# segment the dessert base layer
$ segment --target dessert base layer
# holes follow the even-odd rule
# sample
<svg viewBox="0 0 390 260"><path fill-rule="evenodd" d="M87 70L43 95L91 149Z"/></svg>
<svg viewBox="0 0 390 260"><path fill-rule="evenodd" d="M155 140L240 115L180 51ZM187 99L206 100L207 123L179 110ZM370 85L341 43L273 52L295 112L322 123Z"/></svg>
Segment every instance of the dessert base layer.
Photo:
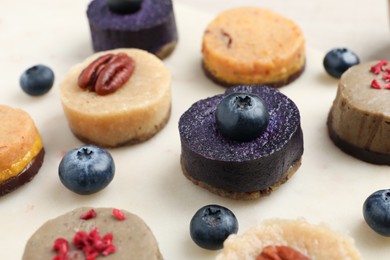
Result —
<svg viewBox="0 0 390 260"><path fill-rule="evenodd" d="M265 82L259 82L255 84L248 84L251 85L261 85L266 84L266 85L271 87L278 88L287 85L291 83L301 76L305 69L306 64L304 64L299 70L292 74L288 77L279 81L273 82L263 83ZM229 87L237 85L237 83L231 83L219 78L215 75L206 67L204 62L202 62L202 68L206 76L213 81L213 82L217 84L225 87ZM246 84L244 83L239 83L242 84Z"/></svg>
<svg viewBox="0 0 390 260"><path fill-rule="evenodd" d="M43 164L44 156L45 152L43 147L38 154L26 167L22 172L15 176L10 178L5 181L0 183L0 196L6 195L7 194L15 190L24 184L31 181L38 172Z"/></svg>
<svg viewBox="0 0 390 260"><path fill-rule="evenodd" d="M225 197L238 200L248 200L257 199L264 196L269 195L273 191L277 189L278 187L284 183L298 170L301 165L301 158L293 164L279 180L267 188L262 190L250 192L237 192L224 190L213 186L205 182L197 180L191 177L188 170L185 167L181 158L181 165L183 173L186 177L196 185L206 189L215 194Z"/></svg>
<svg viewBox="0 0 390 260"><path fill-rule="evenodd" d="M344 140L335 132L333 128L332 115L333 114L329 113L327 124L329 136L336 145L343 151L350 155L367 162L377 164L390 165L390 154L386 154L375 152L353 145L348 142Z"/></svg>

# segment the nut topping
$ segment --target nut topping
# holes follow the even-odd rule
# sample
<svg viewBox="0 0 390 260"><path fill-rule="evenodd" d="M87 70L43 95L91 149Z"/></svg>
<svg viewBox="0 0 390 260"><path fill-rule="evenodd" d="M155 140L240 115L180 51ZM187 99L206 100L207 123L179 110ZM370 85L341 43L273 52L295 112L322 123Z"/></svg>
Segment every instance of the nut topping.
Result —
<svg viewBox="0 0 390 260"><path fill-rule="evenodd" d="M260 255L255 259L257 260L310 260L310 258L304 255L298 251L288 246L268 246L264 248Z"/></svg>
<svg viewBox="0 0 390 260"><path fill-rule="evenodd" d="M135 68L135 61L124 53L119 53L117 54L107 54L100 57L95 60L83 70L79 76L78 81L79 87L93 91L95 91L99 95L106 95L114 92L121 87L128 81L132 74Z"/></svg>

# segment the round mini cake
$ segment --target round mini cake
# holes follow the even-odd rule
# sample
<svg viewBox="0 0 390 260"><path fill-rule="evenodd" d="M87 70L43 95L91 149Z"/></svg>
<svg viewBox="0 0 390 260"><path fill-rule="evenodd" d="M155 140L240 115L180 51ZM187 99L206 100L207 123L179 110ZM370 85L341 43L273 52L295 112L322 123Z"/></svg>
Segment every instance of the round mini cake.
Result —
<svg viewBox="0 0 390 260"><path fill-rule="evenodd" d="M390 165L390 107L388 103L390 99L390 66L387 65L387 61L375 61L353 66L340 77L337 94L329 114L327 122L330 137L337 146L345 152L364 161L377 164L385 164Z"/></svg>
<svg viewBox="0 0 390 260"><path fill-rule="evenodd" d="M26 260L43 259L96 259L94 258L87 258L87 254L98 256L105 256L101 259L108 259L160 260L163 259L159 249L158 244L151 230L140 217L124 210L119 210L111 208L97 208L81 207L46 222L33 234L27 242L22 259Z"/></svg>
<svg viewBox="0 0 390 260"><path fill-rule="evenodd" d="M259 224L241 235L231 235L225 240L223 250L217 255L216 260L222 260L226 259L233 260L258 260L281 259L310 260L308 259L327 259L360 260L362 258L358 250L355 246L353 239L343 234L334 231L324 224L318 225L311 224L302 219L291 220L283 219L269 219ZM272 258L275 255L281 258Z"/></svg>
<svg viewBox="0 0 390 260"><path fill-rule="evenodd" d="M39 133L32 119L27 112L20 109L10 107L4 105L0 105L0 145L0 196L4 195L13 191L24 184L32 180L42 166L44 158L44 147Z"/></svg>
<svg viewBox="0 0 390 260"><path fill-rule="evenodd" d="M303 135L301 127L299 111L294 102L274 88L263 86L256 87L250 86L237 86L227 90L225 93L204 99L193 104L181 117L179 121L179 129L181 144L181 164L184 175L194 183L219 195L235 199L254 199L270 193L295 173L300 166L303 152ZM269 122L265 129L260 133L250 140L240 141L232 140L221 133L216 121L217 108L224 98L239 92L243 97L244 103L248 94L262 98L268 110ZM244 129L238 129L239 134Z"/></svg>
<svg viewBox="0 0 390 260"><path fill-rule="evenodd" d="M119 1L95 0L89 4L87 11L87 16L89 22L94 52L96 52L120 48L135 48L142 49L157 55L160 58L165 58L174 50L178 40L176 25L172 1L170 0L147 0L139 1L141 5L133 10L126 7L125 5L127 1L122 1L125 6L121 6L110 8L109 2L121 2Z"/></svg>
<svg viewBox="0 0 390 260"><path fill-rule="evenodd" d="M225 11L218 15L206 28L203 37L202 48L203 60L202 64L206 75L219 84L225 86L231 86L241 84L255 85L264 84L275 87L279 87L288 84L300 76L304 69L305 61L305 43L302 31L295 22L276 13L270 10L254 7L240 7Z"/></svg>
<svg viewBox="0 0 390 260"><path fill-rule="evenodd" d="M117 49L110 51L97 53L71 68L61 86L61 99L64 111L72 132L84 142L106 147L114 147L130 143L130 144L142 142L152 137L164 127L169 119L171 106L171 74L162 62L154 55L140 49ZM97 78L95 74L103 74Z"/></svg>

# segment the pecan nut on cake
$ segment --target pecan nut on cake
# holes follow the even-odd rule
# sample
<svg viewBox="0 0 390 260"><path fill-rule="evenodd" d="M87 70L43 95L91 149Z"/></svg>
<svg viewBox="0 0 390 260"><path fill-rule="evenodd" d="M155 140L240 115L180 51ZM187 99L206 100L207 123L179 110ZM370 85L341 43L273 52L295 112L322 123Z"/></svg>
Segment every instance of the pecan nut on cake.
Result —
<svg viewBox="0 0 390 260"><path fill-rule="evenodd" d="M116 147L121 145L139 143L152 137L162 129L169 120L171 108L171 74L162 61L152 54L140 49L118 49L109 51L96 53L78 64L72 67L60 86L62 105L71 130L78 138L87 143L108 147Z"/></svg>
<svg viewBox="0 0 390 260"><path fill-rule="evenodd" d="M154 54L161 58L169 56L174 50L178 40L178 36L172 1L170 0L143 0L135 1L101 0L94 0L88 5L87 13L94 51L98 52L118 48L136 48L145 50Z"/></svg>
<svg viewBox="0 0 390 260"><path fill-rule="evenodd" d="M23 260L60 259L102 259L157 260L162 260L163 256L161 255L157 241L152 232L145 222L138 216L127 211L114 208L100 208L80 207L48 221L41 226L29 239L26 244L22 258Z"/></svg>
<svg viewBox="0 0 390 260"><path fill-rule="evenodd" d="M335 144L345 152L357 158L367 162L378 164L390 165L390 108L389 104L390 98L390 67L387 60L382 60L363 63L352 67L345 72L341 77L339 81L337 94L330 111L327 122L330 137Z"/></svg>
<svg viewBox="0 0 390 260"><path fill-rule="evenodd" d="M256 85L263 84L275 87L279 87L288 84L300 76L304 69L305 65L305 42L302 31L294 21L267 9L256 7L239 7L224 11L211 21L205 30L202 41L203 68L207 76L217 83L224 86L232 86L240 84Z"/></svg>
<svg viewBox="0 0 390 260"><path fill-rule="evenodd" d="M2 105L0 105L0 184L0 196L7 194L13 191L24 184L32 180L34 176L38 173L43 163L44 157L44 147L39 133L32 119L28 113L20 109Z"/></svg>
<svg viewBox="0 0 390 260"><path fill-rule="evenodd" d="M254 199L271 192L295 173L300 166L303 152L303 135L301 127L299 110L294 102L274 88L263 86L237 86L228 89L225 93L201 100L193 104L181 117L179 121L179 130L181 142L181 164L184 175L196 184L222 196L237 199Z"/></svg>

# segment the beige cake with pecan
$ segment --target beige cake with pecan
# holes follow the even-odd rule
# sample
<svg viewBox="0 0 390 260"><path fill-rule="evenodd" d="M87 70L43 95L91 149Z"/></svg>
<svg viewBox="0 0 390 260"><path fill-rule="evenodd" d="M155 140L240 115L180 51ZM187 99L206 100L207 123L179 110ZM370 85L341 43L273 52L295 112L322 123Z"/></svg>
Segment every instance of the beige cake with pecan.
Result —
<svg viewBox="0 0 390 260"><path fill-rule="evenodd" d="M171 102L171 74L162 62L154 55L140 49L117 49L110 51L97 53L71 68L60 88L62 105L71 130L78 138L85 142L106 147L114 147L130 143L136 143L144 141L152 137L165 126L170 116Z"/></svg>
<svg viewBox="0 0 390 260"><path fill-rule="evenodd" d="M266 260L275 259L314 260L358 260L362 259L360 253L356 248L353 239L343 234L337 233L324 224L318 225L311 224L302 219L269 219L259 224L241 235L232 235L225 241L223 250L217 255L216 260Z"/></svg>

